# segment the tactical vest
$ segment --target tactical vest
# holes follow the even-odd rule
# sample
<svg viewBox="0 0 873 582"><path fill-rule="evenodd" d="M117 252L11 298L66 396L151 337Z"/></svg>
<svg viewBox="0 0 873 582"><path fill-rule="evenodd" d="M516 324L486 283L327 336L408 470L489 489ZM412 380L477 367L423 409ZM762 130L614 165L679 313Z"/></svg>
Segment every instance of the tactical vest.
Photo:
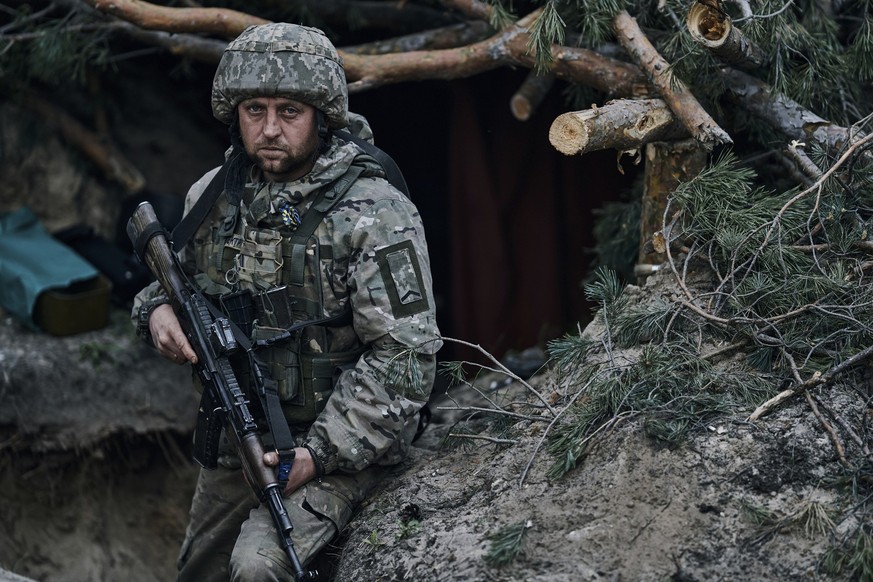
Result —
<svg viewBox="0 0 873 582"><path fill-rule="evenodd" d="M267 364L269 376L276 382L284 415L290 424L306 424L312 422L323 408L340 373L354 364L365 350L351 327L351 308L346 297L342 313L326 318L322 270L328 268L333 258L333 248L319 243L315 231L331 208L341 199L364 170L353 164L344 175L319 191L309 208L304 212L294 207L275 208L269 184L257 190L249 186L243 196L244 203L228 233L222 221L213 221L206 236L193 238L192 244L197 265L204 269L208 282L199 277L200 286L213 301L257 346L258 357ZM246 362L241 359L235 365L242 385L251 384ZM290 334L285 332L293 326L302 328ZM228 207L222 197L219 206Z"/></svg>
<svg viewBox="0 0 873 582"><path fill-rule="evenodd" d="M341 313L325 318L325 298L320 269L333 259L333 247L320 245L315 231L328 213L362 174L364 168L353 163L343 175L321 189L305 214L294 208L278 209L270 207L270 202L254 194L245 212L231 206L222 193L227 165L215 175L198 200L173 231L172 240L177 251L192 243L198 270L205 270L205 277L195 278L202 290L254 342L262 346L258 350L259 359L268 363L270 376L277 384L283 411L290 424L311 423L323 408L340 373L354 364L365 350L351 326L351 308L346 297ZM333 135L342 142L352 142L381 166L389 183L408 196L409 191L402 173L390 156L371 143L347 131L334 130ZM287 218L302 218L295 228L263 226L262 220L269 215ZM242 386L251 385L247 361L241 357L235 368ZM291 326L303 327L290 335L286 331Z"/></svg>

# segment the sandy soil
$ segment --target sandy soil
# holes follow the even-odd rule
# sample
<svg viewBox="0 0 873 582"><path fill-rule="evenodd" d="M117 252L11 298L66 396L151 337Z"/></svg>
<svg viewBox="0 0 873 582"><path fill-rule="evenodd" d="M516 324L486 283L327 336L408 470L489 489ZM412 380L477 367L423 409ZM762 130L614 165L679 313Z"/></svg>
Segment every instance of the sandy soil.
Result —
<svg viewBox="0 0 873 582"><path fill-rule="evenodd" d="M106 329L60 338L26 330L8 317L0 325L0 517L0 568L41 581L91 581L98 580L159 581L173 579L175 555L183 535L195 472L187 451L197 406L187 369L166 363L135 339L124 311L113 311L111 324Z"/></svg>
<svg viewBox="0 0 873 582"><path fill-rule="evenodd" d="M553 483L544 476L550 459L538 451L532 468L521 484L520 478L538 443L540 430L518 425L523 440L516 446L482 445L451 451L417 449L415 463L387 483L382 493L365 507L350 529L337 580L526 580L561 581L828 580L820 567L830 532L808 531L800 513L813 502L837 516L848 500L847 492L824 483L842 473L827 437L799 403L782 409L761 424L750 424L741 416L724 419L676 450L654 445L633 422L620 427L579 467ZM526 522L522 556L504 567L492 567L485 559L491 545L488 537L506 525ZM750 515L757 508L785 521L778 527L762 527ZM430 445L451 426L441 423L429 437ZM419 526L409 528L410 505L418 509Z"/></svg>

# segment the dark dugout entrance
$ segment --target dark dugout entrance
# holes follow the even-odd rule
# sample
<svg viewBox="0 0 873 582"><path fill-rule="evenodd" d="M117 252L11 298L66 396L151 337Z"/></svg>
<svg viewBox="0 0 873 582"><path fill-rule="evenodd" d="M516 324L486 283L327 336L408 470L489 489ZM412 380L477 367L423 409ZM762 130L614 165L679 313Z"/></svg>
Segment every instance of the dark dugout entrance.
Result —
<svg viewBox="0 0 873 582"><path fill-rule="evenodd" d="M589 319L591 306L586 302L581 284L592 263L594 210L629 187L633 176L620 174L613 150L567 158L548 142L548 130L556 116L568 110L559 81L529 121L519 121L510 112L509 101L528 71L501 69L459 81L404 83L350 96L350 109L369 118L378 145L394 157L403 170L416 203L424 217L438 303L438 319L443 335L478 344L500 359L505 353L540 346ZM471 356L449 343L441 353L441 360Z"/></svg>

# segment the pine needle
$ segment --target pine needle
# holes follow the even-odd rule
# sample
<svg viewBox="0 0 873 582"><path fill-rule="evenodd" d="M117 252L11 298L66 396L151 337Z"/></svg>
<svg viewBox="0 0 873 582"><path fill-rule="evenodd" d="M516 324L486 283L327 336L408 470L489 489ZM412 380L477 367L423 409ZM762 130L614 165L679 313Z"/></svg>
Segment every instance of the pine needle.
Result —
<svg viewBox="0 0 873 582"><path fill-rule="evenodd" d="M533 524L531 520L526 520L505 526L493 534L489 535L487 539L491 542L488 550L485 556L485 561L489 564L497 567L506 565L513 561L522 553L525 533Z"/></svg>
<svg viewBox="0 0 873 582"><path fill-rule="evenodd" d="M544 6L543 11L534 22L530 29L530 39L528 45L528 50L535 55L535 71L543 73L548 71L553 60L551 49L552 43L563 44L565 36L565 24L557 9L556 0L547 0Z"/></svg>

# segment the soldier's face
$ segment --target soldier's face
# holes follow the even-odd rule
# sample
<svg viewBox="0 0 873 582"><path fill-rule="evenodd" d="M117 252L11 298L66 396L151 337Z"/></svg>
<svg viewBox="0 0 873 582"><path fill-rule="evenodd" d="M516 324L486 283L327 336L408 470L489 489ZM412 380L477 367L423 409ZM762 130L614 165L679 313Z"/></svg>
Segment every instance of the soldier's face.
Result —
<svg viewBox="0 0 873 582"><path fill-rule="evenodd" d="M315 155L318 145L316 111L314 107L291 99L272 97L258 97L242 101L238 107L241 137L247 154L262 171L267 180L274 182L292 181L301 177L310 171L315 161Z"/></svg>

